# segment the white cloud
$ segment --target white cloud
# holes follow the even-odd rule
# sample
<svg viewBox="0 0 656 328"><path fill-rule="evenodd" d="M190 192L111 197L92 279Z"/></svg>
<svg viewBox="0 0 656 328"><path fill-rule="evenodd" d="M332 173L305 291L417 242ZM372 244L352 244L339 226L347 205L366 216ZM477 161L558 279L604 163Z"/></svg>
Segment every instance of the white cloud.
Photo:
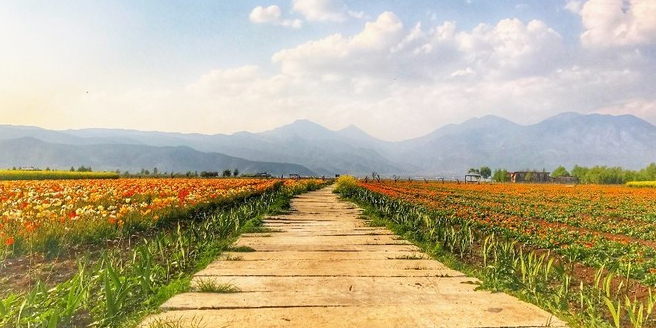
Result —
<svg viewBox="0 0 656 328"><path fill-rule="evenodd" d="M648 100L643 98L639 98L634 100L629 101L618 106L611 106L598 109L597 112L605 114L611 114L624 113L634 115L652 122L656 122L656 100Z"/></svg>
<svg viewBox="0 0 656 328"><path fill-rule="evenodd" d="M580 12L585 31L580 36L581 41L584 46L591 47L634 46L656 43L656 1L650 0L627 0L623 1L591 0L584 4Z"/></svg>
<svg viewBox="0 0 656 328"><path fill-rule="evenodd" d="M351 17L358 19L363 19L365 18L365 14L363 11L355 12L357 11L347 10L347 14Z"/></svg>
<svg viewBox="0 0 656 328"><path fill-rule="evenodd" d="M569 11L573 13L578 14L580 13L583 5L581 1L579 0L572 0L568 1L564 8Z"/></svg>
<svg viewBox="0 0 656 328"><path fill-rule="evenodd" d="M251 12L249 16L250 21L254 23L274 23L280 20L281 13L280 8L276 5L272 5L265 8L262 6L258 6L254 8Z"/></svg>
<svg viewBox="0 0 656 328"><path fill-rule="evenodd" d="M117 126L139 128L138 122L148 121L150 129L180 131L180 126L190 127L188 132L229 133L241 130L260 131L288 123L299 118L306 118L335 129L354 123L377 137L397 140L423 135L444 124L462 122L474 116L494 114L522 123L533 123L562 111L630 113L656 121L656 98L649 86L656 85L656 77L649 73L656 70L656 64L646 51L634 50L604 52L602 57L564 51L561 36L544 22L537 20L526 22L516 19L505 19L493 24L480 24L472 29L462 30L452 20L433 26L416 23L407 26L393 12L384 12L355 34L334 34L279 51L272 56L273 66L247 66L209 71L183 88L167 90L138 90L116 91L66 102L54 97L33 106L65 118L88 117L87 121L76 120L82 126L95 126L96 122L117 122L113 117L130 118ZM251 21L269 24L283 24L280 13L270 6L252 13ZM79 114L90 113L92 109L103 112L101 116ZM55 107L68 108L65 112L51 110Z"/></svg>
<svg viewBox="0 0 656 328"><path fill-rule="evenodd" d="M267 23L269 24L287 26L285 27L299 28L302 26L302 22L298 19L289 19L281 20L281 12L280 8L276 5L272 5L265 8L262 6L258 6L253 9L249 15L249 20L254 23L263 24Z"/></svg>
<svg viewBox="0 0 656 328"><path fill-rule="evenodd" d="M345 20L349 14L347 6L336 2L332 0L293 0L293 9L304 16L309 21L333 21L340 22ZM360 15L354 12L350 15Z"/></svg>
<svg viewBox="0 0 656 328"><path fill-rule="evenodd" d="M469 67L467 67L467 68L459 70L454 71L450 76L453 77L458 77L470 75L474 75L476 74L474 70Z"/></svg>
<svg viewBox="0 0 656 328"><path fill-rule="evenodd" d="M389 54L392 47L398 43L403 36L403 25L396 15L390 12L385 12L379 16L375 22L368 22L362 32L351 37L345 37L340 34L335 34L319 40L310 42L300 45L295 48L282 50L273 55L272 61L281 65L281 69L283 73L295 76L322 76L329 74L338 77L350 76L356 74L373 74L377 71L385 71L384 58L381 58L381 54Z"/></svg>

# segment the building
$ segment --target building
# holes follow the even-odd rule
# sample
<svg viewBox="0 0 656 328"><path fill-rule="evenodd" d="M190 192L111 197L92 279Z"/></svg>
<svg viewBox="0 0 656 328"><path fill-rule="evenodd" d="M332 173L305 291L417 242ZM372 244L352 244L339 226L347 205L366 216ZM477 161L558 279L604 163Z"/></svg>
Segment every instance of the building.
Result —
<svg viewBox="0 0 656 328"><path fill-rule="evenodd" d="M515 172L509 172L510 180L513 183L529 182L538 183L545 183L550 182L550 175L549 177L550 172L526 171L519 171Z"/></svg>

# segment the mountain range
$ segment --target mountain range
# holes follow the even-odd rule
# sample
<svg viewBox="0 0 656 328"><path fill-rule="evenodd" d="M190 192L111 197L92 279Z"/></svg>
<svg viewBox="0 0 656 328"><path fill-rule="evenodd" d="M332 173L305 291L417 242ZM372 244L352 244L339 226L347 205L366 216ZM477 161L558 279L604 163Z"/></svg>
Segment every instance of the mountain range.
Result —
<svg viewBox="0 0 656 328"><path fill-rule="evenodd" d="M335 132L307 120L300 120L272 130L259 133L241 132L230 135L221 134L211 135L137 131L112 129L50 130L34 127L0 125L0 167L31 166L61 168L84 165L99 170L128 170L132 172L157 167L160 172L215 171L238 168L242 173L268 172L275 175L294 173L317 176L339 174L367 175L375 171L382 175L419 176L461 176L471 167L485 166L515 170L551 170L561 165L570 168L576 165L588 166L601 165L638 169L656 161L656 126L632 115L614 115L563 113L532 125L520 125L496 116L488 116L471 119L463 123L446 125L427 135L414 139L396 142L383 141L370 136L353 125Z"/></svg>

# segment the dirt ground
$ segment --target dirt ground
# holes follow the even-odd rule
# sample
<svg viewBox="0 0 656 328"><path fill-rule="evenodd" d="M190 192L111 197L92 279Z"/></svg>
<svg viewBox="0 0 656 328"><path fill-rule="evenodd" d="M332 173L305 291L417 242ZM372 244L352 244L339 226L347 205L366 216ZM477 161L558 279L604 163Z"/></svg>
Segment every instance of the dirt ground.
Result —
<svg viewBox="0 0 656 328"><path fill-rule="evenodd" d="M502 293L475 291L476 280L430 259L412 244L397 237L385 228L368 226L366 221L359 218L360 210L352 204L340 201L328 188L297 197L292 204L291 214L267 218L264 225L271 231L257 234L243 235L235 246L249 246L254 252L227 252L194 277L194 284L237 287L239 293L193 292L174 296L161 307L162 313L146 318L142 327L153 327L164 324L188 327L443 327L567 327L563 322L543 310Z"/></svg>

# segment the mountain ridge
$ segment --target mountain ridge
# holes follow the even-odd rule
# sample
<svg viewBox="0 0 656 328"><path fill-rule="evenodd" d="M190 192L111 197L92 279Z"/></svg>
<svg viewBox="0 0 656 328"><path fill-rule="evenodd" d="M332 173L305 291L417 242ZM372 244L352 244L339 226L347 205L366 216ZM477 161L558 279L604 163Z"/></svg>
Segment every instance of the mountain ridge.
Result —
<svg viewBox="0 0 656 328"><path fill-rule="evenodd" d="M183 146L205 153L218 153L255 162L296 163L319 175L346 174L365 175L374 171L386 175L442 175L459 174L471 167L487 166L512 170L554 168L560 165L568 166L579 165L590 166L599 165L641 168L656 160L656 126L632 115L585 114L565 112L530 125L521 125L494 115L473 118L459 124L447 124L419 138L393 142L377 139L352 124L340 130L331 130L309 120L298 120L271 130L257 133L245 132L209 135L115 129L48 130L34 127L0 125L0 140L23 135L50 142L78 146L89 146L105 144L160 147Z"/></svg>

